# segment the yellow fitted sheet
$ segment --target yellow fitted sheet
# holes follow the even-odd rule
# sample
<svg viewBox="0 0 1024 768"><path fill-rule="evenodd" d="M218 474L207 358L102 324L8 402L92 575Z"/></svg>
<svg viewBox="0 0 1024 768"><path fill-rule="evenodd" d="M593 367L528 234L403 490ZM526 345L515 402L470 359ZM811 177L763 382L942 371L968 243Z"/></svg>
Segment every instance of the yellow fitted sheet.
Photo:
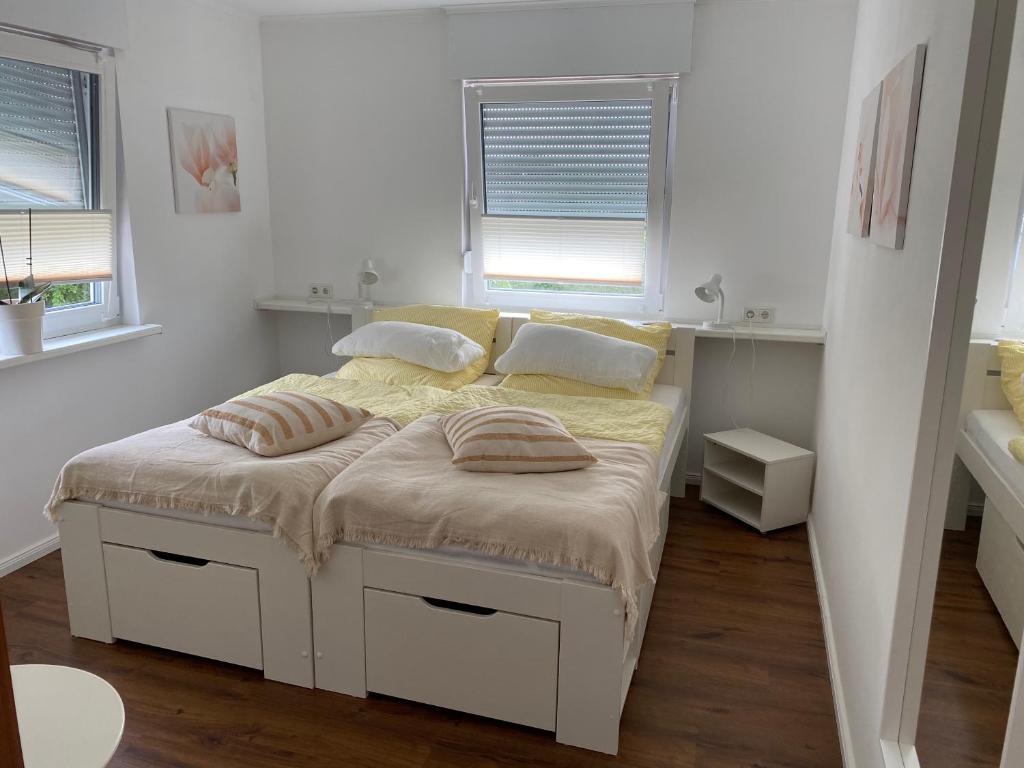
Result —
<svg viewBox="0 0 1024 768"><path fill-rule="evenodd" d="M277 391L302 391L341 403L363 408L378 416L390 418L403 427L425 414L431 412L431 408L451 393L447 390L428 386L394 385L374 382L329 378L308 374L290 374L256 388L238 396L243 397Z"/></svg>
<svg viewBox="0 0 1024 768"><path fill-rule="evenodd" d="M482 406L505 405L525 406L540 409L559 418L571 434L578 438L591 438L643 444L659 454L674 413L671 409L657 402L613 399L529 392L482 385L469 385L449 394L441 400L430 404L430 413L451 413Z"/></svg>

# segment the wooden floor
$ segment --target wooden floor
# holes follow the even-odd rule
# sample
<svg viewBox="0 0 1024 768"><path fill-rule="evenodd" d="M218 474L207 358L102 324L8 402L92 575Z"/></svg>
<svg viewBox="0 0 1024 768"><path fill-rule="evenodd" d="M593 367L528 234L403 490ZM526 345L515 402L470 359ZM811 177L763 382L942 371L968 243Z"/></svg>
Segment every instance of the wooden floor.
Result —
<svg viewBox="0 0 1024 768"><path fill-rule="evenodd" d="M917 738L917 747L923 768L997 768L1000 760L1016 671L1018 652L975 567L981 518L970 517L966 532L946 531L944 536Z"/></svg>
<svg viewBox="0 0 1024 768"><path fill-rule="evenodd" d="M108 645L69 637L59 552L48 556L0 580L0 590L13 663L57 663L83 667L108 679L124 697L127 719L124 739L110 766L206 766L247 768L313 766L623 766L701 768L839 768L841 764L823 638L805 531L802 526L764 536L696 502L676 500L643 654L622 718L620 755L614 758L558 745L551 734L374 695L365 700L264 681L258 672L127 643Z"/></svg>

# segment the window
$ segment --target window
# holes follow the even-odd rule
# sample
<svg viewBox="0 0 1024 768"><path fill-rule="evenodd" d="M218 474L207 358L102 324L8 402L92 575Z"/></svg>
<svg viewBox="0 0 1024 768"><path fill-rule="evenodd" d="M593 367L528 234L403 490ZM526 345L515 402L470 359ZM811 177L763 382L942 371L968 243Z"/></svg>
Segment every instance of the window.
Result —
<svg viewBox="0 0 1024 768"><path fill-rule="evenodd" d="M465 91L468 220L470 252L466 261L465 297L468 303L517 308L534 306L644 314L660 312L663 306L663 255L667 238L670 178L668 165L674 80L625 81L468 82Z"/></svg>
<svg viewBox="0 0 1024 768"><path fill-rule="evenodd" d="M9 281L23 293L42 283L53 283L45 298L44 336L52 337L96 328L116 322L119 313L113 235L114 164L113 81L104 55L40 39L0 33L0 232Z"/></svg>

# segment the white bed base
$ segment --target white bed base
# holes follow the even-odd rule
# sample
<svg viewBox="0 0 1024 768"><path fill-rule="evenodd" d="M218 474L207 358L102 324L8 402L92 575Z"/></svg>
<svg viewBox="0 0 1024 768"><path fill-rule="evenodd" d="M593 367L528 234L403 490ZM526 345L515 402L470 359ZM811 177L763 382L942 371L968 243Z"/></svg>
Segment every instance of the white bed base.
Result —
<svg viewBox="0 0 1024 768"><path fill-rule="evenodd" d="M555 731L557 741L610 754L617 753L619 719L640 653L655 585L643 589L638 626L627 647L623 599L613 588L579 578L533 575L502 567L467 563L432 552L399 552L339 544L314 580L308 579L297 557L271 534L174 519L82 502L65 502L58 511L71 634L104 642L126 639L262 669L268 679L365 697L369 691L388 693ZM674 439L660 485L665 492L684 483L694 344L693 329L676 328L658 383L679 386L686 395L686 413ZM410 654L408 648L390 658L387 637L422 638L415 651L425 663L409 667L401 677L384 673ZM502 317L496 333L494 358L505 350L524 318ZM667 531L669 505L667 497L660 513L660 535L651 552L653 571L658 573Z"/></svg>
<svg viewBox="0 0 1024 768"><path fill-rule="evenodd" d="M957 453L952 475L946 522L946 529L961 530L965 528L968 511L972 476L997 506L1002 509L1022 508L1022 502L987 458L964 427L967 416L975 410L1009 410L1010 406L1001 389L1001 365L994 342L986 340L972 340L969 347L960 414L960 428L957 441Z"/></svg>
<svg viewBox="0 0 1024 768"><path fill-rule="evenodd" d="M961 415L961 428L958 434L946 524L947 529L962 530L966 527L971 477L981 486L986 497L977 562L977 568L1015 643L1019 646L1024 621L1024 502L997 467L991 462L975 439L963 426L963 421L970 412L977 410L1009 410L1010 406L1001 389L1001 365L994 343L989 341L972 341L969 348Z"/></svg>

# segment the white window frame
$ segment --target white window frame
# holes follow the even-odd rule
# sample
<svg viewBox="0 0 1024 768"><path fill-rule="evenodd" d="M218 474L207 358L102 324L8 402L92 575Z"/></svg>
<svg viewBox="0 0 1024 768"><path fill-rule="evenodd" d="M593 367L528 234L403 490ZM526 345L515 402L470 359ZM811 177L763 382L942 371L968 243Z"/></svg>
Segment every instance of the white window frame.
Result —
<svg viewBox="0 0 1024 768"><path fill-rule="evenodd" d="M463 304L514 310L534 308L595 311L623 316L650 316L663 314L668 245L668 228L671 204L673 146L677 78L652 77L608 80L593 79L582 81L464 81L464 112L465 164L464 213L466 222L463 285ZM490 290L484 277L481 232L484 191L480 104L504 100L518 102L591 100L650 100L652 104L651 150L649 171L647 224L648 244L645 262L644 294L636 296L562 293L543 291Z"/></svg>
<svg viewBox="0 0 1024 768"><path fill-rule="evenodd" d="M88 50L54 41L0 31L0 56L38 64L67 68L98 75L99 131L99 181L100 193L98 207L112 211L115 223L113 248L114 264L112 280L95 284L101 295L98 304L46 311L43 323L43 336L48 339L120 324L120 302L118 288L117 220L116 201L116 89L113 59L105 50Z"/></svg>

